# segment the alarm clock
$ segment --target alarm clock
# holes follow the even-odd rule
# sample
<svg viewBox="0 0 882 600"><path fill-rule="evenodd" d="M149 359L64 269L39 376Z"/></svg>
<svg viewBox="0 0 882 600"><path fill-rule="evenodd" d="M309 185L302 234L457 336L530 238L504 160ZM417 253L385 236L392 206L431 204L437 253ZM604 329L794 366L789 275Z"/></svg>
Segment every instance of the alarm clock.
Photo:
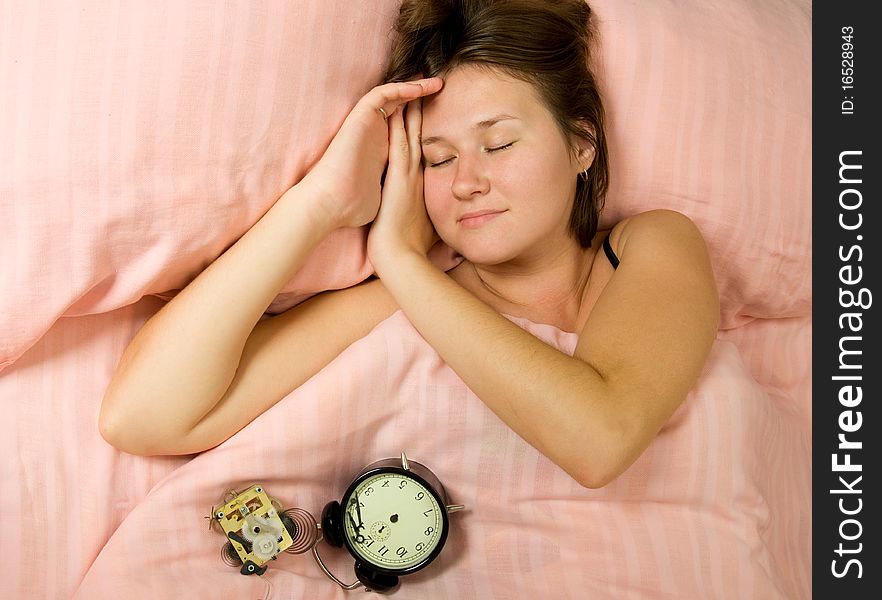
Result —
<svg viewBox="0 0 882 600"><path fill-rule="evenodd" d="M355 560L355 574L359 582L371 591L384 592L397 587L400 577L423 569L435 560L443 549L449 533L449 514L463 509L464 505L451 505L440 481L424 464L408 460L403 451L401 457L385 459L369 464L354 479L339 502L331 501L324 508L321 519L321 531L324 539L333 546L346 548ZM344 584L326 569L315 545L312 551L322 571L345 589L354 589L360 583Z"/></svg>

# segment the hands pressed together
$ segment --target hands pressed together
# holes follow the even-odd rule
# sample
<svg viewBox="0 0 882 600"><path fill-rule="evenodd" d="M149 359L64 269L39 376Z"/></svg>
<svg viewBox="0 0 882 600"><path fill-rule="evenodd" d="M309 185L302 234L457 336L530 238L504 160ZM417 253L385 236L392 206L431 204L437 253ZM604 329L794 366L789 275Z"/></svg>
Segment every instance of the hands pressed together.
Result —
<svg viewBox="0 0 882 600"><path fill-rule="evenodd" d="M423 196L422 154L420 142L422 97L438 92L444 83L437 77L405 83L390 83L375 87L359 100L347 117L321 159L301 182L312 187L313 208L323 221L333 228L362 226L373 221L368 240L368 255L378 274L398 257L410 252L425 255L438 237L426 213Z"/></svg>

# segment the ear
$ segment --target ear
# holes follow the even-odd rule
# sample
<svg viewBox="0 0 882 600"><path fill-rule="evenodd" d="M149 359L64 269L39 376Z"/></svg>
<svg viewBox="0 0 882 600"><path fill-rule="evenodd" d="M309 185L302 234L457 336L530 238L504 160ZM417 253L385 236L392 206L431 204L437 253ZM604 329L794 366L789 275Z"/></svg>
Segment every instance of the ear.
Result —
<svg viewBox="0 0 882 600"><path fill-rule="evenodd" d="M596 153L596 147L586 135L581 135L570 133L570 142L573 150L574 164L580 174L590 168L594 161ZM579 120L579 127L584 132L593 137L594 129L587 121Z"/></svg>
<svg viewBox="0 0 882 600"><path fill-rule="evenodd" d="M580 138L581 143L579 146L579 156L581 171L587 170L593 164L596 152L594 145L584 138Z"/></svg>
<svg viewBox="0 0 882 600"><path fill-rule="evenodd" d="M580 173L585 171L593 164L596 152L594 145L587 138L580 136L572 136L572 141L574 153L574 164Z"/></svg>

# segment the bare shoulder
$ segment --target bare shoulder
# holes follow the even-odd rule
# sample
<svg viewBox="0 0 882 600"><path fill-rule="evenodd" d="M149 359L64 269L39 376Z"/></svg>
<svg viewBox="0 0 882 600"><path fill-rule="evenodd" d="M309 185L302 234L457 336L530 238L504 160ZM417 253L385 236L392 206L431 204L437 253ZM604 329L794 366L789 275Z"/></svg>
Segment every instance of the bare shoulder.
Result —
<svg viewBox="0 0 882 600"><path fill-rule="evenodd" d="M697 329L715 332L719 322L719 300L708 250L700 230L688 216L673 210L661 209L636 214L621 221L610 231L610 243L620 262L601 295L598 304L602 307L606 305L600 316L615 315L615 319L638 323L645 318L661 320L681 314ZM615 310L613 306L631 306L631 311ZM663 299L671 299L669 304L659 304ZM595 327L600 319L595 319ZM591 318L586 326L591 325Z"/></svg>
<svg viewBox="0 0 882 600"><path fill-rule="evenodd" d="M677 211L666 209L657 209L636 214L621 221L611 230L610 242L620 259L629 253L632 260L648 253L659 258L658 253L673 253L699 261L707 259L707 250L704 239L699 229L689 217Z"/></svg>
<svg viewBox="0 0 882 600"><path fill-rule="evenodd" d="M597 264L594 268L597 280L589 288L587 296L589 315L599 296L605 296L608 303L610 295L617 297L632 294L649 284L661 273L666 278L692 278L701 283L706 295L715 296L716 292L711 265L703 237L697 226L688 216L676 211L665 209L658 209L635 214L618 222L611 229L598 231L593 243ZM604 255L603 242L608 237L611 249L620 263L615 270ZM615 284L611 290L605 289L614 280Z"/></svg>

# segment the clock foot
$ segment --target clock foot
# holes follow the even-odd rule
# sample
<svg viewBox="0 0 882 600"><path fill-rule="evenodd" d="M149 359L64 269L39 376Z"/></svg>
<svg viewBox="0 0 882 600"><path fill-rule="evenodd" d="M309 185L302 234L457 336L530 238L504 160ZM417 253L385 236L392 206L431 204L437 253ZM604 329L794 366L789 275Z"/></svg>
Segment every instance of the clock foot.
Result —
<svg viewBox="0 0 882 600"><path fill-rule="evenodd" d="M382 593L389 592L398 586L400 579L396 576L379 573L372 570L359 562L355 562L355 572L358 579L362 584L371 591Z"/></svg>

